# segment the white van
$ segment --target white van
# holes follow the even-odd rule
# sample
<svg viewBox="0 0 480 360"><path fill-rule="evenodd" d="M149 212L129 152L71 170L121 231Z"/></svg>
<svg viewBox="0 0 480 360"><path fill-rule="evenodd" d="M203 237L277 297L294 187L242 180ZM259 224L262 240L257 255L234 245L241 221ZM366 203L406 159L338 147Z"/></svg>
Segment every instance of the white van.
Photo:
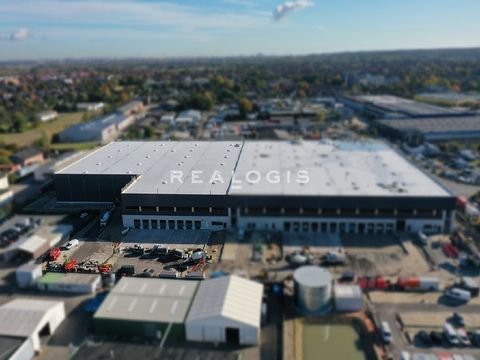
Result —
<svg viewBox="0 0 480 360"><path fill-rule="evenodd" d="M459 343L457 332L454 327L450 324L449 323L445 323L443 327L443 332L445 337L450 344L455 346L460 344Z"/></svg>
<svg viewBox="0 0 480 360"><path fill-rule="evenodd" d="M69 241L64 247L68 250L79 245L79 240L77 239L73 239Z"/></svg>
<svg viewBox="0 0 480 360"><path fill-rule="evenodd" d="M466 302L470 301L471 297L471 293L468 291L458 288L450 288L445 292L445 296L454 300L465 302Z"/></svg>
<svg viewBox="0 0 480 360"><path fill-rule="evenodd" d="M410 360L411 358L410 353L406 351L402 351L401 353L400 360Z"/></svg>
<svg viewBox="0 0 480 360"><path fill-rule="evenodd" d="M381 331L382 339L385 344L390 344L392 341L392 334L390 326L389 326L388 322L384 321L381 324Z"/></svg>

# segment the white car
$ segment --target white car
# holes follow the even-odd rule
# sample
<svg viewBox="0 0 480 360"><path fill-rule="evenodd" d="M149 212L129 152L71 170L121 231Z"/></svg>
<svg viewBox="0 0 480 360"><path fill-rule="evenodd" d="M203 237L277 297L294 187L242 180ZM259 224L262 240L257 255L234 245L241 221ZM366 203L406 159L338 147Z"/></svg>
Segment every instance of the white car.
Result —
<svg viewBox="0 0 480 360"><path fill-rule="evenodd" d="M79 245L79 240L77 239L73 239L71 240L66 244L65 244L64 248L68 250L73 249L71 248L75 247Z"/></svg>

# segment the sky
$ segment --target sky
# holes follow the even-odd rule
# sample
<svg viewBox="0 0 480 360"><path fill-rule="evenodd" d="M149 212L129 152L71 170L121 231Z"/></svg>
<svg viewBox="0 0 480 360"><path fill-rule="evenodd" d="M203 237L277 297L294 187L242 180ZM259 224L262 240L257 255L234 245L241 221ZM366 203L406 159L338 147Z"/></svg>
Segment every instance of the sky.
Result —
<svg viewBox="0 0 480 360"><path fill-rule="evenodd" d="M480 47L480 1L476 0L229 0L0 0L0 60L111 57L170 57L264 55L295 55L349 51L465 47Z"/></svg>

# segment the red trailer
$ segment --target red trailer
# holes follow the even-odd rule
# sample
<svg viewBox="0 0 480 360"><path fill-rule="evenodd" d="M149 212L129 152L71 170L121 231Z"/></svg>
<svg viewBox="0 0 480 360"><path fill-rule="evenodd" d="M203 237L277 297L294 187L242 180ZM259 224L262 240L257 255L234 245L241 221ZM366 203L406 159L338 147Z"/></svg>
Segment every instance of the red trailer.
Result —
<svg viewBox="0 0 480 360"><path fill-rule="evenodd" d="M48 260L51 261L55 261L60 257L61 253L61 252L60 248L56 247L50 250Z"/></svg>
<svg viewBox="0 0 480 360"><path fill-rule="evenodd" d="M71 272L75 270L75 266L77 265L77 261L74 259L72 259L70 260L64 264L64 270L68 272Z"/></svg>

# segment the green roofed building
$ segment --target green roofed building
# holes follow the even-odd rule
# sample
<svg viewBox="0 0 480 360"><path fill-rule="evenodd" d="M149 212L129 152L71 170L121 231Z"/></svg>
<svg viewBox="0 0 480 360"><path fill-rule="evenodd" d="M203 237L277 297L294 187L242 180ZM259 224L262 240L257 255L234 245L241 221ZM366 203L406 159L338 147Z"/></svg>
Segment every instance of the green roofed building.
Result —
<svg viewBox="0 0 480 360"><path fill-rule="evenodd" d="M95 332L108 335L137 336L141 337L160 338L167 332L170 337L185 338L185 328L184 323L198 286L198 281L181 281L170 279L158 279L123 277L107 297L94 316Z"/></svg>

